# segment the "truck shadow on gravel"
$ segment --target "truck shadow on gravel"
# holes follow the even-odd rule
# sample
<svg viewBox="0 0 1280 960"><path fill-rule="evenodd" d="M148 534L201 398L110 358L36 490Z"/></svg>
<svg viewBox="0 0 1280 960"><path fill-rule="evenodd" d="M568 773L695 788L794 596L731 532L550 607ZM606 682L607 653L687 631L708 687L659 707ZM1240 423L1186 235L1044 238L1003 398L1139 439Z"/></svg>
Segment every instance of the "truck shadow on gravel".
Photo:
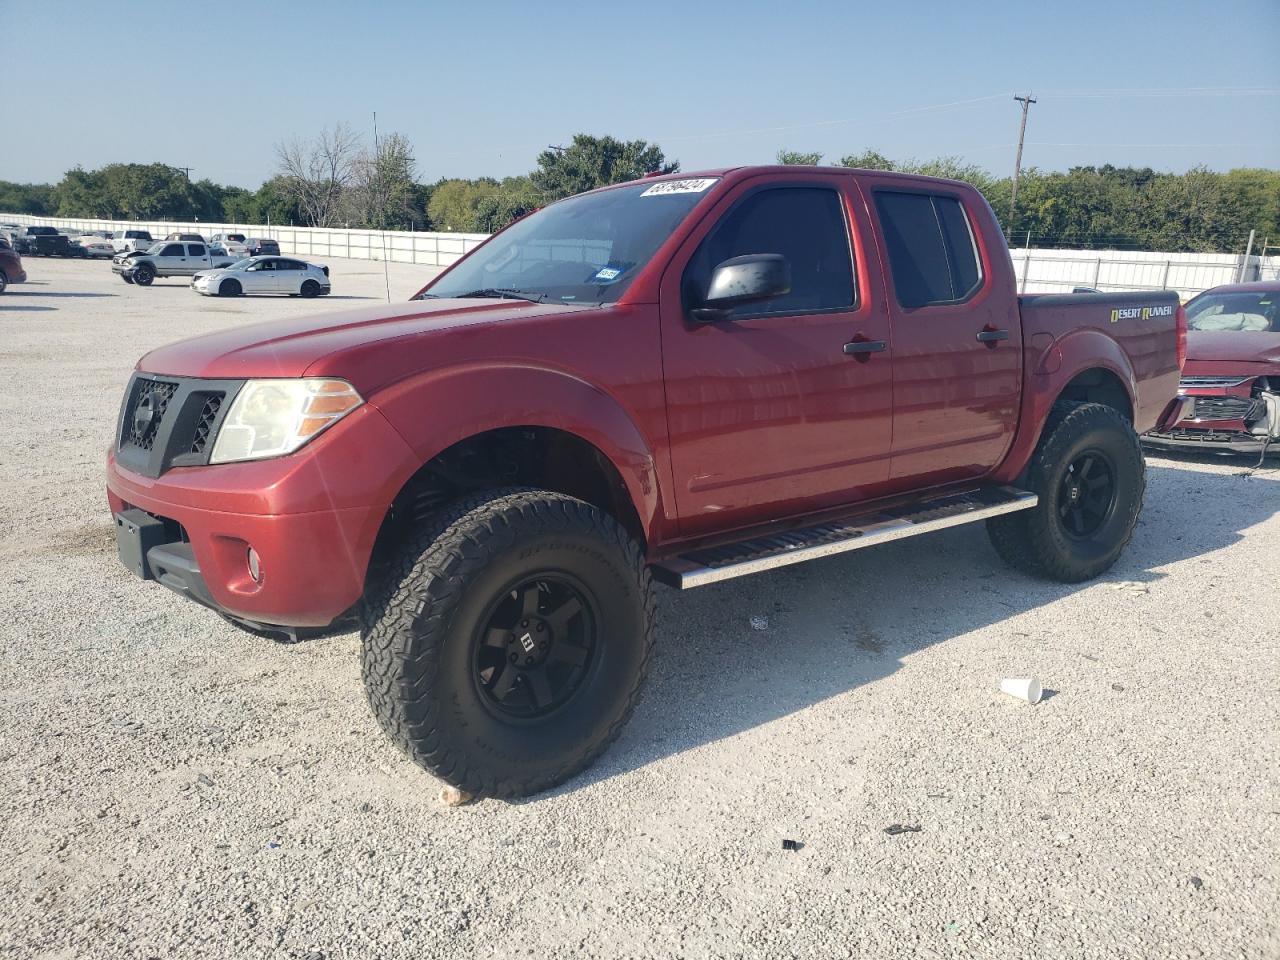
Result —
<svg viewBox="0 0 1280 960"><path fill-rule="evenodd" d="M1280 478L1222 476L1173 465L1149 465L1147 499L1134 539L1115 567L1096 581L1072 585L1040 581L1008 569L996 556L980 523L682 593L660 588L658 645L644 699L618 742L591 769L547 795L572 791L685 751L741 733L895 673L909 655L1106 582L1137 590L1164 577L1159 568L1226 548L1240 540L1242 532L1280 512ZM752 625L752 617L767 619L765 630Z"/></svg>

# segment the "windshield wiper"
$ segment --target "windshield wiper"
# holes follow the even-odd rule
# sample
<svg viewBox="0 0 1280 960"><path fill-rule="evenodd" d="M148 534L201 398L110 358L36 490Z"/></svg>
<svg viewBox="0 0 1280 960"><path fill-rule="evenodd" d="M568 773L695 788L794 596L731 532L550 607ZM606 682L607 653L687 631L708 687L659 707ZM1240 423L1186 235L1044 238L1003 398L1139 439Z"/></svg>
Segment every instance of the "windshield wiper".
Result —
<svg viewBox="0 0 1280 960"><path fill-rule="evenodd" d="M541 303L546 297L546 293L536 293L509 288L482 288L453 296L457 298L485 298L520 299L535 303Z"/></svg>

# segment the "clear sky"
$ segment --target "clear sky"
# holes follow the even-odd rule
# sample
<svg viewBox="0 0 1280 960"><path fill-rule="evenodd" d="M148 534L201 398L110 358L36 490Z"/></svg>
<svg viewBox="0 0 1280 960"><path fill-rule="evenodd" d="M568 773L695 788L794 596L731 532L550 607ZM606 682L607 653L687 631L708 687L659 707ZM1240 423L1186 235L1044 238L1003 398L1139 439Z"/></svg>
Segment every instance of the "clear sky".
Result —
<svg viewBox="0 0 1280 960"><path fill-rule="evenodd" d="M540 0L506 3L344 2L186 3L181 0L0 0L0 68L6 103L0 130L0 180L54 181L74 165L157 161L193 168L191 176L254 188L274 171L273 143L342 120L367 133L376 109L380 131L401 131L414 143L422 178L524 174L541 148L584 132L655 141L686 170L771 161L779 148L824 152L829 160L870 148L894 158L958 155L1001 174L1011 170L1019 117L1014 92L1034 92L1023 164L1048 169L1111 162L1178 171L1191 167L1280 166L1280 0L1051 0L866 3L810 0L723 0L587 4Z"/></svg>

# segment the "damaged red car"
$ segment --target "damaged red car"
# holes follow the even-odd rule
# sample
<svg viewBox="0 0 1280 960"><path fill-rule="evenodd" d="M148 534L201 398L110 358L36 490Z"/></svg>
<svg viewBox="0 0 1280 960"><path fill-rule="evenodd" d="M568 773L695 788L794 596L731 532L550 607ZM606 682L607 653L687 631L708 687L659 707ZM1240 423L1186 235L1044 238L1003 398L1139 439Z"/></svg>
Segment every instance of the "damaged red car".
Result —
<svg viewBox="0 0 1280 960"><path fill-rule="evenodd" d="M1280 280L1219 286L1206 291L1187 303L1188 336L1187 357L1178 392L1195 401L1190 413L1166 432L1147 433L1142 439L1148 446L1168 450L1189 449L1249 453L1280 453Z"/></svg>

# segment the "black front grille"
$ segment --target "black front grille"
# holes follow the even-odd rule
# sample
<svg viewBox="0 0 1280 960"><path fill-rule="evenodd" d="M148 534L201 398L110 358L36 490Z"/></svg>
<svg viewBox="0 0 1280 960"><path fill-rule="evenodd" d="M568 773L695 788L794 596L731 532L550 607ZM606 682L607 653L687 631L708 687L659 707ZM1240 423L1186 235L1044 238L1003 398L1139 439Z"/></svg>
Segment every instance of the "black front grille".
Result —
<svg viewBox="0 0 1280 960"><path fill-rule="evenodd" d="M200 466L208 463L214 441L233 400L245 381L178 377L166 378L140 373L135 375L126 391L117 438L117 459L122 467L149 477L157 477L172 467Z"/></svg>
<svg viewBox="0 0 1280 960"><path fill-rule="evenodd" d="M143 450L151 450L158 434L170 401L177 390L178 383L138 377L135 381L125 415L125 424L128 430L125 443ZM139 417L140 407L150 409L150 417Z"/></svg>
<svg viewBox="0 0 1280 960"><path fill-rule="evenodd" d="M1254 418L1256 403L1253 399L1227 396L1218 397L1195 397L1194 417L1198 420L1246 420Z"/></svg>
<svg viewBox="0 0 1280 960"><path fill-rule="evenodd" d="M205 401L195 425L193 438L188 452L192 454L202 454L210 440L214 423L215 423L223 401L224 395L220 393L209 395Z"/></svg>

